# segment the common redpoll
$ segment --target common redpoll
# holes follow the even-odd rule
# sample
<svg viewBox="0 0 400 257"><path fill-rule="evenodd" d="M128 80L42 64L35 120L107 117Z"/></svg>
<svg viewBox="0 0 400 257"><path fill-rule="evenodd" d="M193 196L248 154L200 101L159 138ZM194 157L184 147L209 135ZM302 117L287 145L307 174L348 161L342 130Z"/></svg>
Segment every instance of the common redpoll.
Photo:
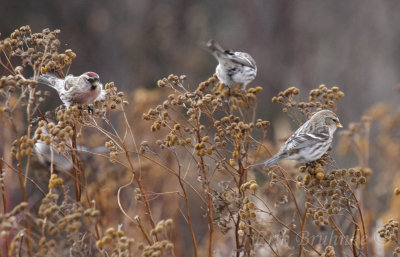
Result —
<svg viewBox="0 0 400 257"><path fill-rule="evenodd" d="M297 161L301 163L305 163L317 160L328 150L332 142L333 135L337 128L341 128L342 126L336 114L328 110L323 110L314 114L310 119L297 129L295 133L290 137L280 149L278 153L271 158L263 162L266 170L277 162L284 159L293 160Z"/></svg>
<svg viewBox="0 0 400 257"><path fill-rule="evenodd" d="M66 106L70 106L74 104L88 104L92 103L96 99L100 100L104 98L105 92L103 89L103 85L100 83L98 74L94 72L86 72L79 76L67 75L64 79L58 78L55 74L51 73L44 74L39 76L38 82L49 86L53 88L58 92L59 96L62 101Z"/></svg>
<svg viewBox="0 0 400 257"><path fill-rule="evenodd" d="M73 167L72 156L71 158L70 148L72 144L71 140L69 140L69 145L64 153L59 153L53 143L48 144L40 139L44 136L49 134L47 130L47 125L41 127L41 134L38 136L39 138L34 146L34 150L39 162L44 166L48 168L53 161L54 166L56 170L70 171ZM92 155L91 153L108 153L107 148L103 147L88 147L81 145L77 145L77 151L83 161L87 161Z"/></svg>
<svg viewBox="0 0 400 257"><path fill-rule="evenodd" d="M235 52L228 50L224 50L215 40L210 40L207 44L207 46L219 63L216 68L216 74L219 80L224 84L231 88L241 83L243 89L245 89L248 84L255 79L257 72L257 68L256 64L254 60L249 54L242 52Z"/></svg>

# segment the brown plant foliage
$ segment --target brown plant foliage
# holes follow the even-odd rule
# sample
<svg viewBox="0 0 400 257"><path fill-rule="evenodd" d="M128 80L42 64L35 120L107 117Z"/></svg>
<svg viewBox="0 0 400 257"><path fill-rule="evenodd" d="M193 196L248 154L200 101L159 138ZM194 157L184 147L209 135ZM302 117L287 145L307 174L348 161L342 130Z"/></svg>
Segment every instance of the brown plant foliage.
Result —
<svg viewBox="0 0 400 257"><path fill-rule="evenodd" d="M400 145L397 135L400 124L400 112L379 104L366 111L360 122L352 123L341 132L339 146L330 150L319 160L299 166L285 161L267 171L261 170L253 164L272 155L278 147L267 140L271 124L257 115L257 105L262 87L230 89L218 81L215 75L193 88L186 85L186 76L171 75L158 81L158 90L139 89L131 94L120 93L113 82L105 84L106 99L92 104L90 113L87 106L60 106L53 110L45 110L43 103L51 100L49 92L37 83L38 75L53 70L60 76L66 75L76 55L70 48L59 54L60 41L56 38L61 31L45 29L39 33L33 33L27 25L13 32L11 36L0 41L0 64L2 68L0 82L0 182L2 209L0 216L1 256L292 256L379 256L376 234L388 242L395 255L399 253L398 215L379 227L377 219L386 219L383 215L396 215L395 204L382 203L379 199L369 199L370 195L399 197L398 187L385 193L377 194L382 187L369 163L371 153L381 152L380 165L388 172L399 171L398 156ZM302 100L300 89L292 87L272 98L272 102L282 104L282 110L299 126L316 111L323 109L340 110L340 99L345 95L339 88L322 85L310 92L306 101ZM43 142L52 149L49 165L42 165L34 151L37 142ZM349 158L355 153L356 164L348 168L340 168L334 158L334 152ZM71 163L71 170L54 166L55 154L66 157ZM80 149L78 145L105 146L106 154ZM374 211L375 207L394 207L389 213ZM370 134L375 123L377 136L371 141Z"/></svg>

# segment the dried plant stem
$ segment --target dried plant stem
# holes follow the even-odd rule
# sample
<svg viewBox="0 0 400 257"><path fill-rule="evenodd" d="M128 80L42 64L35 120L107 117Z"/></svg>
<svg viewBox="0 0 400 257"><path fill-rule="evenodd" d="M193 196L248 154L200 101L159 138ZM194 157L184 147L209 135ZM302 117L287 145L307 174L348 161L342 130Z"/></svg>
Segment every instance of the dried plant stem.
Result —
<svg viewBox="0 0 400 257"><path fill-rule="evenodd" d="M339 235L339 237L343 238L345 242L350 249L352 249L352 245L351 244L347 239L342 230L336 223L333 217L333 215L329 215L329 220L333 227L332 226L333 231ZM323 204L317 198L317 200L322 207L323 205ZM355 222L354 224L357 226L357 225ZM339 245L341 245L340 243Z"/></svg>
<svg viewBox="0 0 400 257"><path fill-rule="evenodd" d="M9 64L7 65L6 63L5 65L2 61L0 57L0 63L3 68L7 70L10 74L14 74L14 70L15 70L13 66L10 61L10 58L9 58L4 50L3 48L2 51L8 63ZM8 69L8 65L9 65L10 65L11 69L9 67Z"/></svg>
<svg viewBox="0 0 400 257"><path fill-rule="evenodd" d="M94 205L90 199L89 196L87 188L87 179L86 174L84 169L81 169L82 173L83 181L83 188L84 186L86 200L90 208L93 208L94 206ZM96 222L94 226L96 235L96 240L99 240L100 238L100 234L97 221Z"/></svg>
<svg viewBox="0 0 400 257"><path fill-rule="evenodd" d="M275 251L275 250L272 246L270 242L267 241L269 240L266 240L261 232L256 229L253 225L250 225L248 226L258 234L261 236L261 237L266 243L270 248L271 250L275 255L276 256L280 257L279 253Z"/></svg>
<svg viewBox="0 0 400 257"><path fill-rule="evenodd" d="M290 194L295 205L296 209L300 224L302 227L302 217L300 209L297 202L296 198L290 185L290 180L287 178L286 173L280 166L279 169L279 170L283 176L286 184L285 186L286 186Z"/></svg>
<svg viewBox="0 0 400 257"><path fill-rule="evenodd" d="M45 192L33 179L29 178L28 179L42 194L44 197L46 194ZM19 173L19 171L13 167L13 166L8 163L4 161L4 158L3 160L2 159L3 163L4 164L10 169L17 174Z"/></svg>
<svg viewBox="0 0 400 257"><path fill-rule="evenodd" d="M341 236L344 240L350 249L352 248L351 244L347 239L345 235L344 236L343 232L336 223L331 214L329 217L329 219L330 221L334 227L333 226L334 231L340 235L338 236Z"/></svg>
<svg viewBox="0 0 400 257"><path fill-rule="evenodd" d="M0 156L0 178L2 178L3 179L1 183L1 188L3 207L3 213L6 214L7 212L7 201L5 192L4 181L3 164L3 158L4 157ZM9 257L9 240L8 235L5 239L6 256ZM0 253L1 255L1 251Z"/></svg>
<svg viewBox="0 0 400 257"><path fill-rule="evenodd" d="M306 216L308 209L307 207L305 210L301 224L301 229L300 234L303 235L304 229L305 229L306 221ZM303 256L302 255L303 249L303 237L301 237L300 241L299 250L299 257Z"/></svg>
<svg viewBox="0 0 400 257"><path fill-rule="evenodd" d="M240 256L241 255L239 250L240 248L240 244L241 246L240 242L239 235L238 231L239 233L239 226L241 218L239 214L237 220L235 223L235 235L236 251L237 249L236 254L237 255L235 256L240 257Z"/></svg>
<svg viewBox="0 0 400 257"><path fill-rule="evenodd" d="M265 201L261 198L254 194L254 195L257 199L261 201L268 210L268 212L267 212L263 210L259 209L259 211L267 214L271 216L277 223L281 225L287 229L291 232L302 241L306 243L311 248L320 256L322 255L322 253L318 251L315 247L306 240L303 239L303 234L300 234L293 230L291 227L287 225L275 215L271 212L271 209Z"/></svg>
<svg viewBox="0 0 400 257"><path fill-rule="evenodd" d="M365 256L368 257L368 245L366 231L365 225L363 217L362 212L359 201L358 200L355 195L354 191L352 190L350 186L347 185L347 186L353 197L356 202L357 209L359 213L360 217L361 224L362 226L363 236L363 240L365 244Z"/></svg>
<svg viewBox="0 0 400 257"><path fill-rule="evenodd" d="M124 104L120 104L120 108L121 107L124 118L125 123L128 129L132 142L135 147L136 152L140 151L139 150L137 146L135 138L133 134L133 131L131 127L125 112L124 108ZM141 177L141 157L142 156L138 155L139 169L138 175Z"/></svg>
<svg viewBox="0 0 400 257"><path fill-rule="evenodd" d="M145 238L148 244L151 245L152 243L152 241L147 233L144 228L140 221L141 220L134 220L128 215L124 209L121 204L120 197L120 193L122 189L132 184L133 182L133 176L131 180L128 184L119 187L118 191L117 196L118 205L123 214L130 220L134 223L138 225L138 226ZM134 177L134 174L133 175Z"/></svg>
<svg viewBox="0 0 400 257"><path fill-rule="evenodd" d="M153 162L164 169L169 173L179 178L179 175L175 173L172 169L165 165L153 159L146 156L147 155L142 155L144 158L152 162ZM181 181L189 187L190 187L203 203L204 204L206 205L207 203L206 201L198 191L194 188L192 184L191 184L181 177ZM136 154L138 154L137 152Z"/></svg>
<svg viewBox="0 0 400 257"><path fill-rule="evenodd" d="M34 104L35 90L35 88L30 88L29 97L27 108L27 125L28 123L27 130L27 139L29 139L31 134L31 125L30 127L32 116L31 111ZM29 170L30 164L30 155L28 155L27 158L25 169L25 175L24 186L26 187Z"/></svg>
<svg viewBox="0 0 400 257"><path fill-rule="evenodd" d="M213 233L214 229L213 218L212 199L212 198L209 192L208 193L208 204L209 228L209 252L208 250L209 257L212 257L213 243ZM209 190L209 185L207 185L207 190Z"/></svg>
<svg viewBox="0 0 400 257"><path fill-rule="evenodd" d="M352 247L353 255L354 257L358 256L357 251L356 242L356 238L358 229L357 226L356 227L353 234L352 243Z"/></svg>
<svg viewBox="0 0 400 257"><path fill-rule="evenodd" d="M31 232L30 225L28 219L28 210L26 210L25 215L25 219L26 239L26 243L29 257L33 257L32 246L31 247L30 236ZM26 190L23 179L22 168L22 163L20 158L19 157L17 166L18 168L18 177L24 202L28 202Z"/></svg>
<svg viewBox="0 0 400 257"><path fill-rule="evenodd" d="M19 237L20 243L19 241L19 246L18 257L21 257L22 248L22 244L24 236L23 235Z"/></svg>
<svg viewBox="0 0 400 257"><path fill-rule="evenodd" d="M76 129L75 124L72 124L73 133L72 138L72 155L71 153L73 167L74 183L75 193L76 201L79 202L80 202L81 196L81 187L80 183L79 172L78 167L79 169L78 162L77 152L76 133Z"/></svg>
<svg viewBox="0 0 400 257"><path fill-rule="evenodd" d="M241 158L240 156L238 157L239 175L239 180L238 187L239 189L242 185L247 179L247 168L246 170L243 166L242 160L241 162ZM237 148L240 149L240 146ZM243 160L245 158L243 157L242 157Z"/></svg>
<svg viewBox="0 0 400 257"><path fill-rule="evenodd" d="M198 256L198 251L197 242L194 231L190 211L189 204L189 200L186 189L185 188L182 180L181 173L182 166L181 165L178 157L176 152L174 150L173 153L175 156L176 160L178 164L178 180L181 188L184 195L185 202L186 212L187 217L186 220L188 224L192 239L194 255L196 257Z"/></svg>
<svg viewBox="0 0 400 257"><path fill-rule="evenodd" d="M206 178L205 181L205 188L207 195L207 204L209 223L209 240L208 257L212 257L213 243L213 234L214 230L213 217L213 206L212 197L210 193L210 183ZM202 142L201 141L200 128L200 123L198 119L196 119L196 135L198 143ZM200 169L205 179L206 177L205 163L202 156L200 156Z"/></svg>
<svg viewBox="0 0 400 257"><path fill-rule="evenodd" d="M156 225L155 224L152 214L149 202L142 183L141 179L138 175L136 171L134 169L131 158L125 144L122 141L121 143L123 148L125 152L125 155L128 161L130 168L131 171L134 177L134 179L138 185L143 195L143 201L145 205L148 217L152 228L154 229ZM157 234L155 234L156 241L159 241Z"/></svg>
<svg viewBox="0 0 400 257"><path fill-rule="evenodd" d="M194 256L196 257L198 256L197 243L194 231L190 213L189 205L189 201L187 193L181 178L181 167L179 164L179 170L178 179L180 186L182 189L184 195L186 208L187 221L190 231L192 239L193 245Z"/></svg>
<svg viewBox="0 0 400 257"><path fill-rule="evenodd" d="M242 162L240 161L240 157L238 157L239 172L239 176L238 187L240 189L242 185L247 179L247 170L243 168ZM237 253L236 251L236 256L239 257L240 255L240 251L238 251L241 247L241 245L239 237L239 225L241 220L241 216L239 214L236 222L235 225L235 238ZM244 195L243 196L244 198Z"/></svg>
<svg viewBox="0 0 400 257"><path fill-rule="evenodd" d="M121 142L121 145L124 151L129 164L130 169L133 175L135 180L139 187L141 192L143 193L143 201L145 204L147 212L151 225L153 229L155 228L155 224L150 205L142 183L141 180L141 169L139 169L139 172L135 171L133 167L131 158L129 154L129 151L125 144L123 140L118 136ZM133 134L133 131L130 125L124 109L124 105L120 104L124 118L125 124L127 125L129 133L132 141L136 149L138 152L138 148ZM138 155L139 165L141 168L141 164L140 155ZM157 234L155 234L155 237L158 242L159 240Z"/></svg>

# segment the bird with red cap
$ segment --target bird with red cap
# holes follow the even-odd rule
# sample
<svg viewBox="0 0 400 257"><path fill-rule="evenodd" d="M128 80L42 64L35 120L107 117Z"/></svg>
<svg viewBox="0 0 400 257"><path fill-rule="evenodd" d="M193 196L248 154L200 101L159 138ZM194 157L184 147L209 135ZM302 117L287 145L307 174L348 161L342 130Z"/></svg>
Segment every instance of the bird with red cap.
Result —
<svg viewBox="0 0 400 257"><path fill-rule="evenodd" d="M104 99L105 95L105 91L104 90L98 74L94 72L86 72L79 76L68 75L64 78L59 78L53 73L48 73L40 75L38 79L39 83L49 86L53 88L58 92L59 96L62 101L66 106L70 106L76 104L89 104L96 100L100 100Z"/></svg>

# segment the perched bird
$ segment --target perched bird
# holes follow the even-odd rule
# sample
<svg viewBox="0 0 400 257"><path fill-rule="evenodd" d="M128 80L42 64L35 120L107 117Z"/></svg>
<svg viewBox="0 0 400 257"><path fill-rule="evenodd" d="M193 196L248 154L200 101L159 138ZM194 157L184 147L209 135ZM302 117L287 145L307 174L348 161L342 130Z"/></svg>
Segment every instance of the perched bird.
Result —
<svg viewBox="0 0 400 257"><path fill-rule="evenodd" d="M279 161L285 159L297 161L301 163L305 163L317 160L328 150L332 142L333 135L337 128L341 128L342 126L336 114L328 110L323 110L316 113L306 122L296 130L294 134L290 137L280 149L278 153L266 161L259 163L265 165L265 170Z"/></svg>
<svg viewBox="0 0 400 257"><path fill-rule="evenodd" d="M210 40L206 45L211 52L219 63L216 68L216 74L219 80L224 84L231 88L237 85L237 84L241 84L244 90L248 84L255 79L257 72L257 68L256 64L254 60L249 54L242 52L235 52L228 50L224 50L215 40Z"/></svg>
<svg viewBox="0 0 400 257"><path fill-rule="evenodd" d="M58 92L59 96L62 101L66 106L70 106L74 104L91 104L94 100L99 99L99 100L103 99L105 95L105 91L103 90L103 86L100 82L98 73L92 72L86 72L79 76L68 75L63 79L58 77L53 73L48 73L40 75L38 79L38 83L44 84L53 88Z"/></svg>
<svg viewBox="0 0 400 257"><path fill-rule="evenodd" d="M54 168L57 170L69 171L73 168L73 164L71 154L69 150L62 154L58 152L55 146L51 142L49 146L43 141L40 138L45 135L49 134L47 130L47 124L41 128L41 134L37 137L39 138L34 146L34 150L37 158L41 164L45 167L49 167L53 160ZM93 153L99 153L106 154L109 152L108 149L102 146L98 147L88 147L81 145L77 145L77 151L82 161L86 161L92 157ZM69 144L71 147L72 143L70 140ZM54 153L52 158L51 150Z"/></svg>

